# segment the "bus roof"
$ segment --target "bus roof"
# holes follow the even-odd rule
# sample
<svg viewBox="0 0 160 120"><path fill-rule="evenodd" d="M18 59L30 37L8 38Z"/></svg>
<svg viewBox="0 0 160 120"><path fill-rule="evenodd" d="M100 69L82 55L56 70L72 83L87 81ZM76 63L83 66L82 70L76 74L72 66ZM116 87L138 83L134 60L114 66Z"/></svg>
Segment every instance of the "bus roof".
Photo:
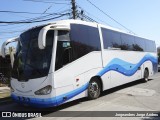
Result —
<svg viewBox="0 0 160 120"><path fill-rule="evenodd" d="M98 27L98 25L101 27L111 30L122 33L130 35L141 38L149 40L149 39L143 37L133 34L130 33L123 30L120 30L120 29L105 25L94 22L90 22L79 20L70 19L66 20L63 20L55 21L41 25L33 27L25 31L25 32L29 30L33 29L37 27L49 25L54 24L58 24L56 25L61 24L73 24L71 23L77 24L81 24L90 26L94 27ZM153 39L152 41L154 41Z"/></svg>

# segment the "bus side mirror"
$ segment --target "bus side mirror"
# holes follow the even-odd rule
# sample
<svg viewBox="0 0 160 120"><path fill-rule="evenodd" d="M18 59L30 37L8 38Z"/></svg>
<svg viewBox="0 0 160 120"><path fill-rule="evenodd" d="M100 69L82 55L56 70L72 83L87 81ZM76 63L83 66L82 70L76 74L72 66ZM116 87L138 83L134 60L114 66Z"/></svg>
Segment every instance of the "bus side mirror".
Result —
<svg viewBox="0 0 160 120"><path fill-rule="evenodd" d="M13 67L15 55L14 57L14 47L9 47L9 51L11 63L12 69Z"/></svg>
<svg viewBox="0 0 160 120"><path fill-rule="evenodd" d="M47 31L50 29L47 29L47 25L46 27L42 28L39 33L38 40L38 45L40 49L44 49L46 46L46 37Z"/></svg>
<svg viewBox="0 0 160 120"><path fill-rule="evenodd" d="M17 36L16 38L12 38L7 40L2 44L1 49L1 54L4 59L6 55L6 50L5 52L6 47L9 43L18 41L19 38Z"/></svg>

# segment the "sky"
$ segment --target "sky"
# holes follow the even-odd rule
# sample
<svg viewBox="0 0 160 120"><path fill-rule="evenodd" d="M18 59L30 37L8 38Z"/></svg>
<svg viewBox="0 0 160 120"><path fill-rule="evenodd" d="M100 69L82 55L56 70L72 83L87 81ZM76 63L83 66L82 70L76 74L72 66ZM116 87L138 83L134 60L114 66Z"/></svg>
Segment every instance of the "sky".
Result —
<svg viewBox="0 0 160 120"><path fill-rule="evenodd" d="M160 13L159 15L160 9L160 0L88 0L91 2L96 5L96 6L107 14L107 15L106 15L100 11L92 5L86 0L75 0L76 2L77 8L82 9L83 9L84 13L85 14L93 19L98 22L107 25L129 32L123 27L115 22L107 16L108 15L133 32L137 35L146 38L150 39L155 41L157 46L160 46ZM0 0L0 11L7 11L22 12L39 13L37 14L16 13L12 13L0 12L0 21L16 21L25 20L33 18L42 17L47 19L48 17L43 17L44 16L49 15L46 13L66 13L71 12L71 0L30 0L32 1L26 0ZM17 24L8 24L0 23L0 47L4 41L10 38L18 36L24 31L34 26L38 25L57 20L65 19L69 19L71 17L68 15L64 16L64 17L44 22L37 23ZM43 2L32 2L34 1L45 1ZM49 17L51 18L52 16Z"/></svg>

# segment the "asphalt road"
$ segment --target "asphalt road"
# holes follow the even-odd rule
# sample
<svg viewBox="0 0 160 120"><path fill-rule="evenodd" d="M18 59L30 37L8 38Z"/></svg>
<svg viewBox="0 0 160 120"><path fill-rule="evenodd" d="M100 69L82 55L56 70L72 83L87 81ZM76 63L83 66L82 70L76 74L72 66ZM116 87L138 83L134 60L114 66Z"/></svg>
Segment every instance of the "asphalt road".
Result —
<svg viewBox="0 0 160 120"><path fill-rule="evenodd" d="M150 79L147 83L144 83L140 81L136 81L128 84L105 91L101 96L101 97L95 100L89 100L85 98L80 99L60 106L55 108L39 109L33 108L26 106L21 106L15 103L11 103L3 105L0 106L0 111L36 111L34 112L41 111L46 111L42 113L42 116L47 117L44 119L66 119L81 119L78 117L73 117L76 116L85 116L83 115L87 113L87 111L160 111L160 72L158 73L152 77ZM53 117L57 114L60 114L60 116L66 116L68 115L70 117L65 117L61 118L57 117ZM73 111L68 113L66 112L58 112L60 111ZM86 117L88 118L86 119L98 119L96 118ZM136 117L132 119L145 119L143 118L139 118ZM94 115L94 113L90 113L90 116ZM80 112L73 112L75 111L82 111ZM107 118L110 119L116 119L114 118Z"/></svg>

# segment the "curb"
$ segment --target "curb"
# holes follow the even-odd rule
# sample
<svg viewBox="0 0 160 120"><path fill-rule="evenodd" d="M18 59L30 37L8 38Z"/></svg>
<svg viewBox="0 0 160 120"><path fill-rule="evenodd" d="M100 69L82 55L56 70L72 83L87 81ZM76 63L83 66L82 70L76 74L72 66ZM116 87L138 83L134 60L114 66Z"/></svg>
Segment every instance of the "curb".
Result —
<svg viewBox="0 0 160 120"><path fill-rule="evenodd" d="M0 98L0 105L4 105L10 103L12 103L12 101L11 97L8 97L4 98Z"/></svg>
<svg viewBox="0 0 160 120"><path fill-rule="evenodd" d="M4 105L12 102L12 100L10 96L10 95L2 98L0 98L0 105ZM10 88L6 86L4 87L0 87L0 91L3 92L0 94L7 93L8 93L8 89L10 92ZM7 91L6 92L6 90L7 90Z"/></svg>

